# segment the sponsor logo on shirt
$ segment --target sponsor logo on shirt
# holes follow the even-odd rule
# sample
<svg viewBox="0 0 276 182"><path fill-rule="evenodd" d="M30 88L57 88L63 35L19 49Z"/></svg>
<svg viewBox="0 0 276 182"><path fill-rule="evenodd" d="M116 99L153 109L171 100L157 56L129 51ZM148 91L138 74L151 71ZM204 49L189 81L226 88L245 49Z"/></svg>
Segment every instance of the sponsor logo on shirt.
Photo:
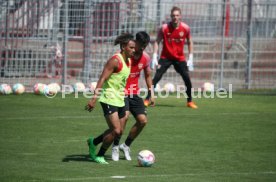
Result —
<svg viewBox="0 0 276 182"><path fill-rule="evenodd" d="M139 69L142 69L143 67L143 63L139 63L138 66Z"/></svg>

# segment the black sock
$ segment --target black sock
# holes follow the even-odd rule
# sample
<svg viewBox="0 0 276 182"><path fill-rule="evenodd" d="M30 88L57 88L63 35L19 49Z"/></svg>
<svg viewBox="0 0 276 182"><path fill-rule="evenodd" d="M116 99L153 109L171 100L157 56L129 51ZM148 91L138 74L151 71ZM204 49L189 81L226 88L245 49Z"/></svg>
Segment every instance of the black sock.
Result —
<svg viewBox="0 0 276 182"><path fill-rule="evenodd" d="M107 150L108 149L102 148L104 147L101 147L97 155L98 156L103 157L101 156L105 156L104 155Z"/></svg>
<svg viewBox="0 0 276 182"><path fill-rule="evenodd" d="M151 97L151 91L149 89L147 96L146 95L146 100L149 100Z"/></svg>
<svg viewBox="0 0 276 182"><path fill-rule="evenodd" d="M100 135L93 140L93 144L96 146L97 145L103 141L104 134L102 134Z"/></svg>
<svg viewBox="0 0 276 182"><path fill-rule="evenodd" d="M117 136L114 140L113 144L116 146L118 146L121 138L121 136Z"/></svg>
<svg viewBox="0 0 276 182"><path fill-rule="evenodd" d="M132 139L128 136L125 142L126 145L129 146L130 146L133 141L133 139Z"/></svg>

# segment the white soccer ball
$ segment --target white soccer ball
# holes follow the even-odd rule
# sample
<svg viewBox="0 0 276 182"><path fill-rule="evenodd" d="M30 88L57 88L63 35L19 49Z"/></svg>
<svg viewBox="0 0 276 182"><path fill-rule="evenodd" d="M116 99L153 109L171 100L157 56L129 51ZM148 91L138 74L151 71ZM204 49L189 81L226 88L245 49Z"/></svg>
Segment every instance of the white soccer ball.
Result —
<svg viewBox="0 0 276 182"><path fill-rule="evenodd" d="M162 91L160 84L156 84L155 89L154 87L154 92L158 92Z"/></svg>
<svg viewBox="0 0 276 182"><path fill-rule="evenodd" d="M74 84L73 87L74 91L77 92L85 92L85 88L86 90L85 86L82 82L78 82Z"/></svg>
<svg viewBox="0 0 276 182"><path fill-rule="evenodd" d="M25 90L24 84L23 86L21 83L17 83L15 84L14 84L12 89L14 94L19 95L19 94L23 94Z"/></svg>
<svg viewBox="0 0 276 182"><path fill-rule="evenodd" d="M202 91L209 92L214 92L214 84L209 82L205 82L202 86Z"/></svg>
<svg viewBox="0 0 276 182"><path fill-rule="evenodd" d="M175 88L174 84L170 83L166 83L164 86L164 90L167 92L171 92L169 93L175 92Z"/></svg>
<svg viewBox="0 0 276 182"><path fill-rule="evenodd" d="M41 83L37 83L33 86L33 90L34 94L39 95L46 93L45 92L46 87L47 89L47 85Z"/></svg>
<svg viewBox="0 0 276 182"><path fill-rule="evenodd" d="M1 84L0 87L0 94L7 95L12 93L12 89L11 89L10 85L6 84Z"/></svg>
<svg viewBox="0 0 276 182"><path fill-rule="evenodd" d="M52 83L48 84L48 91L49 93L46 94L54 95L58 93L60 90L61 92L61 88L58 83Z"/></svg>
<svg viewBox="0 0 276 182"><path fill-rule="evenodd" d="M149 167L153 165L155 161L155 157L153 153L151 151L147 150L143 150L139 152L137 157L138 161L138 166L145 167Z"/></svg>

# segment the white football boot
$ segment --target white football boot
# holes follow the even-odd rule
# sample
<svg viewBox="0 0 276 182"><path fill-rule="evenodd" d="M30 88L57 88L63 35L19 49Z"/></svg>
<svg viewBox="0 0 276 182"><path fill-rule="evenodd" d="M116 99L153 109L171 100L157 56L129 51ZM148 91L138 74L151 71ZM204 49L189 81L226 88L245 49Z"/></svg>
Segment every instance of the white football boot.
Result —
<svg viewBox="0 0 276 182"><path fill-rule="evenodd" d="M120 145L119 148L120 150L124 152L125 158L126 160L131 161L130 150L130 148L126 145L124 144L126 143L124 143Z"/></svg>
<svg viewBox="0 0 276 182"><path fill-rule="evenodd" d="M115 161L119 161L119 146L113 146L112 149L112 160Z"/></svg>

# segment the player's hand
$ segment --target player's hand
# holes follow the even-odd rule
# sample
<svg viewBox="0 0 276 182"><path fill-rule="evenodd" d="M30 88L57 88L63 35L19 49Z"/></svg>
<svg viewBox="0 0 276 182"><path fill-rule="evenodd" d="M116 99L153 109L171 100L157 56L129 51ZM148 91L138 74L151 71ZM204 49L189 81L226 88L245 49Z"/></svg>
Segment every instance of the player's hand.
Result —
<svg viewBox="0 0 276 182"><path fill-rule="evenodd" d="M88 103L85 107L85 111L86 110L90 112L95 108L93 107L91 107Z"/></svg>
<svg viewBox="0 0 276 182"><path fill-rule="evenodd" d="M94 109L95 105L95 102L92 100L91 99L85 107L85 111L86 110L90 112Z"/></svg>
<svg viewBox="0 0 276 182"><path fill-rule="evenodd" d="M187 62L188 70L190 71L194 71L193 58L193 54L189 54L189 58Z"/></svg>
<svg viewBox="0 0 276 182"><path fill-rule="evenodd" d="M152 97L150 99L150 106L153 107L155 106L155 99L156 98Z"/></svg>
<svg viewBox="0 0 276 182"><path fill-rule="evenodd" d="M153 53L152 59L150 65L150 67L153 71L158 64L157 55L157 53Z"/></svg>

